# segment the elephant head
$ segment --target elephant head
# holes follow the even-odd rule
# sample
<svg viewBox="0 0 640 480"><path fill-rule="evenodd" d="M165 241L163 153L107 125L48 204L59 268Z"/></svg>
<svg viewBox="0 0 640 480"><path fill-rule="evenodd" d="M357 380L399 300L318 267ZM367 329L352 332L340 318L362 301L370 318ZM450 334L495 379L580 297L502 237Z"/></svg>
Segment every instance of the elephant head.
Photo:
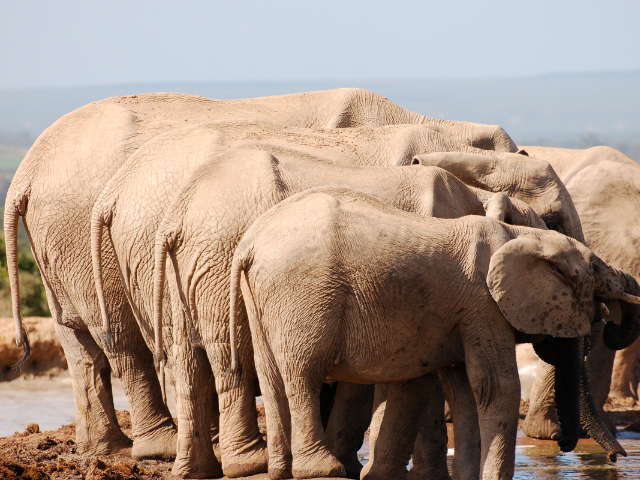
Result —
<svg viewBox="0 0 640 480"><path fill-rule="evenodd" d="M584 243L584 238L578 214L567 190L551 166L546 162L519 154L505 153L500 154L500 158L488 155L454 152L440 152L418 155L413 158L412 164L437 166L450 172L468 185L492 192L502 192L509 196L523 201L532 207L548 227Z"/></svg>
<svg viewBox="0 0 640 480"><path fill-rule="evenodd" d="M563 451L571 451L577 442L580 429L580 391L583 365L580 338L590 332L596 301L622 300L631 303L627 308L628 314L620 327L610 327L609 335L617 341L628 341L640 334L639 320L640 307L634 304L640 303L640 285L629 275L606 264L581 243L555 232L528 230L503 245L491 256L487 277L487 284L491 294L506 319L517 331L531 335L545 334L549 340L546 355L539 350L541 357L555 366L556 403L563 436L559 443Z"/></svg>

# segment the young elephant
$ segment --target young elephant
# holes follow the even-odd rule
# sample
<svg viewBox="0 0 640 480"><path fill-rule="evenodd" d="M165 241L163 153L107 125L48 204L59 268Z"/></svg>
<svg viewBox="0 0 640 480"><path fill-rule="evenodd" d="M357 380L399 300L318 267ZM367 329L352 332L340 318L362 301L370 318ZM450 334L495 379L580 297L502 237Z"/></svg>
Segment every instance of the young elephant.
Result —
<svg viewBox="0 0 640 480"><path fill-rule="evenodd" d="M326 447L317 400L322 382L328 379L365 383L399 382L416 378L443 367L464 362L477 401L482 445L482 478L510 478L513 474L520 391L515 356L515 333L553 336L558 364L562 366L570 398L578 399L580 364L579 337L589 333L595 297L602 302L625 297L637 301L640 287L632 277L604 263L582 244L556 232L513 226L477 216L451 220L425 218L393 208L367 195L340 189L312 189L287 199L257 219L237 246L231 269L230 301L231 373L239 371L237 332L240 287L247 309L258 374L266 406L271 478L306 478L344 475L342 466ZM287 459L287 403L291 416L292 466Z"/></svg>

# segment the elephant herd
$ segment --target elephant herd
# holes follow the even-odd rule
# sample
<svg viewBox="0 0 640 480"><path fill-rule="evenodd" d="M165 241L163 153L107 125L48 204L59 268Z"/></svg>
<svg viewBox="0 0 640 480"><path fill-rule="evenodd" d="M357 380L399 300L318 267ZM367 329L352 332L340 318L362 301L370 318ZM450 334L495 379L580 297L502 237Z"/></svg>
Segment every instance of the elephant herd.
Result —
<svg viewBox="0 0 640 480"><path fill-rule="evenodd" d="M622 453L602 408L608 394L615 349L635 348L640 331L639 165L607 146L581 151L517 146L501 127L434 119L410 112L374 93L356 88L250 99L222 101L181 94L157 93L107 99L87 105L60 118L37 139L17 171L6 198L5 233L17 342L26 360L30 345L21 321L17 267L17 225L21 217L41 272L56 331L67 357L75 395L77 444L82 453L107 454L130 448L133 458L175 458L173 474L184 478L241 477L268 471L270 479L332 477L375 479L450 478L446 462L445 397L457 432L452 478L512 478L520 394L515 343L531 342L542 360L524 430L530 436L557 439L562 451L573 450L583 429L614 458ZM110 381L112 373L120 378L131 408L132 440L123 434L116 419ZM166 405L165 374L173 384L177 402L177 426ZM264 397L267 426L266 442L257 426L256 394ZM366 430L370 429L370 460L363 469L356 456Z"/></svg>

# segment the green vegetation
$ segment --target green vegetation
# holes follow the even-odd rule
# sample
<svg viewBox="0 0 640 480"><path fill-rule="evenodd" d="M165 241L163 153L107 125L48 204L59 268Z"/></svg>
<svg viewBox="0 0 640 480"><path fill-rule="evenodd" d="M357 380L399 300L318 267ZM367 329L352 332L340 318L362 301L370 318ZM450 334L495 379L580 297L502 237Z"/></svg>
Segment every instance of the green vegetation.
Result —
<svg viewBox="0 0 640 480"><path fill-rule="evenodd" d="M20 225L18 235L18 258L21 304L21 310L24 316L50 316L48 305L43 284L38 267L31 251L25 229ZM0 317L12 317L12 309L8 274L4 231L0 231ZM4 216L4 209L0 209L0 215Z"/></svg>

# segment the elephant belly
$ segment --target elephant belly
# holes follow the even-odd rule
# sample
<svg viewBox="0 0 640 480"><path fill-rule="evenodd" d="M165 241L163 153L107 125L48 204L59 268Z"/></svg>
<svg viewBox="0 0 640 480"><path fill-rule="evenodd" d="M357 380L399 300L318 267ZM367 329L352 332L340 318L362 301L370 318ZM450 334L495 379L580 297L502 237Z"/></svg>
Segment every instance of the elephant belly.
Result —
<svg viewBox="0 0 640 480"><path fill-rule="evenodd" d="M405 342L391 342L387 345L379 345L375 348L366 349L360 356L345 355L345 360L337 363L327 377L333 381L339 380L354 383L382 383L403 381L419 377L440 368L453 365L464 361L463 350L453 342L442 342L438 339L428 336L421 337L413 336L408 338Z"/></svg>

